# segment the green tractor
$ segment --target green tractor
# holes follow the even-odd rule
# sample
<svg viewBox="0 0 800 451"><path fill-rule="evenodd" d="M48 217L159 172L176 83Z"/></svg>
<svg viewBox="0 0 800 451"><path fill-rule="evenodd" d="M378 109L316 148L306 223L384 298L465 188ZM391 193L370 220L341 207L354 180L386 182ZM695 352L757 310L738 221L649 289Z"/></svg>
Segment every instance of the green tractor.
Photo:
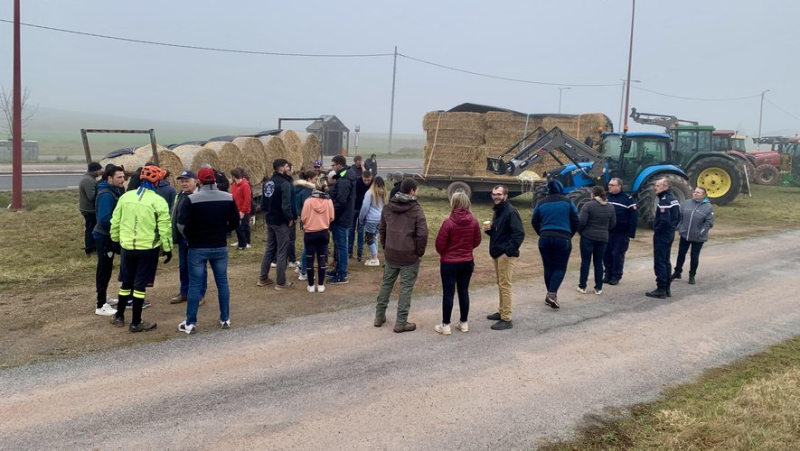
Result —
<svg viewBox="0 0 800 451"><path fill-rule="evenodd" d="M643 124L664 126L670 137L672 150L672 163L680 166L686 173L692 186L700 186L706 189L709 200L713 203L719 205L725 205L733 201L742 190L744 179L739 159L726 153L714 151L712 135L715 129L713 126L698 125L694 122L684 121L671 116L637 112L634 107L631 116L635 122ZM687 124L680 124L680 122L690 122Z"/></svg>

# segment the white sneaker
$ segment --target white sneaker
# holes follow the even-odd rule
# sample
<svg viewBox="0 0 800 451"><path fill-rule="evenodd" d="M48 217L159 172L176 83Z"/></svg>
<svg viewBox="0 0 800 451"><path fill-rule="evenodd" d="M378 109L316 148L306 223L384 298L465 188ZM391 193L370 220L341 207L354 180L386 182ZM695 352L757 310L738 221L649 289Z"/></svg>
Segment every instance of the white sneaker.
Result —
<svg viewBox="0 0 800 451"><path fill-rule="evenodd" d="M601 295L603 291L601 290L603 289L597 290L599 289L594 289L594 294L597 295Z"/></svg>
<svg viewBox="0 0 800 451"><path fill-rule="evenodd" d="M449 324L445 324L441 323L443 324L436 324L434 328L437 333L445 335L451 335L451 327Z"/></svg>
<svg viewBox="0 0 800 451"><path fill-rule="evenodd" d="M300 264L299 260L294 262L290 262L288 263L288 267L293 268L299 268Z"/></svg>
<svg viewBox="0 0 800 451"><path fill-rule="evenodd" d="M117 298L113 298L107 297L106 301L106 305L107 304L112 307L116 307L118 303L118 299Z"/></svg>
<svg viewBox="0 0 800 451"><path fill-rule="evenodd" d="M320 293L324 292L325 290L325 286L323 285L317 285L317 292Z"/></svg>
<svg viewBox="0 0 800 451"><path fill-rule="evenodd" d="M251 249L252 247L252 245L250 244L246 244L245 248L247 249Z"/></svg>
<svg viewBox="0 0 800 451"><path fill-rule="evenodd" d="M311 293L315 292L315 286L313 285L308 285L307 287L307 291Z"/></svg>
<svg viewBox="0 0 800 451"><path fill-rule="evenodd" d="M584 288L577 287L577 291L583 294L587 294L587 290L588 289Z"/></svg>
<svg viewBox="0 0 800 451"><path fill-rule="evenodd" d="M273 262L270 266L273 268L277 268L277 264Z"/></svg>
<svg viewBox="0 0 800 451"><path fill-rule="evenodd" d="M106 303L100 308L96 308L95 313L96 315L103 316L111 316L116 314L117 310L112 307L107 303Z"/></svg>
<svg viewBox="0 0 800 451"><path fill-rule="evenodd" d="M369 259L371 260L367 260L365 263L366 266L380 266L380 263L378 259Z"/></svg>
<svg viewBox="0 0 800 451"><path fill-rule="evenodd" d="M299 274L298 279L298 280L302 281L306 281L307 279L307 275L303 274Z"/></svg>
<svg viewBox="0 0 800 451"><path fill-rule="evenodd" d="M227 330L231 328L231 324L230 320L226 320L228 321L220 321L220 328L224 330Z"/></svg>
<svg viewBox="0 0 800 451"><path fill-rule="evenodd" d="M296 274L300 274L301 269L299 266L295 268L295 272Z"/></svg>
<svg viewBox="0 0 800 451"><path fill-rule="evenodd" d="M238 240L237 242L232 243L231 242L230 247L239 247L238 244Z"/></svg>
<svg viewBox="0 0 800 451"><path fill-rule="evenodd" d="M194 324L187 325L185 320L179 324L178 329L179 332L183 332L187 334L195 334L196 332L196 328Z"/></svg>
<svg viewBox="0 0 800 451"><path fill-rule="evenodd" d="M454 325L456 329L458 329L463 333L465 333L469 331L468 322L463 322L457 321Z"/></svg>

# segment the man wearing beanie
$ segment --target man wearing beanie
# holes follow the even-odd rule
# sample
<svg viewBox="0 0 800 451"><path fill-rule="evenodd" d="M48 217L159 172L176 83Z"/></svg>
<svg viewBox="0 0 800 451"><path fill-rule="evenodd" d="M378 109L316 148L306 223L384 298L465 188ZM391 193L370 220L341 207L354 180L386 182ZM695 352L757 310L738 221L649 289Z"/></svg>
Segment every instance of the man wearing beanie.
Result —
<svg viewBox="0 0 800 451"><path fill-rule="evenodd" d="M262 193L261 208L264 213L267 226L267 245L262 262L258 286L266 286L275 283L268 277L272 261L276 261L276 290L292 289L295 283L286 281L286 271L288 251L290 240L290 228L294 223L294 215L292 209L292 181L289 162L284 159L276 159L273 163L274 175L264 183Z"/></svg>
<svg viewBox="0 0 800 451"><path fill-rule="evenodd" d="M95 242L92 233L97 223L95 207L95 201L97 178L104 172L102 167L98 162L93 162L88 165L88 170L82 177L79 183L79 209L84 219L85 224L84 231L84 250L87 256L91 254L95 251Z"/></svg>
<svg viewBox="0 0 800 451"><path fill-rule="evenodd" d="M226 192L216 189L216 174L212 168L201 168L196 177L202 185L197 192L188 196L181 204L178 212L177 224L178 232L186 238L188 246L187 261L189 283L186 319L178 325L178 331L192 334L196 332L197 314L202 293L206 281L207 265L210 264L217 288L220 312L219 322L222 329L230 329L230 293L227 275L228 257L227 234L239 226L240 216L232 195Z"/></svg>
<svg viewBox="0 0 800 451"><path fill-rule="evenodd" d="M400 190L402 181L404 176L402 172L397 171L392 174L393 187L390 192L389 199L391 200Z"/></svg>

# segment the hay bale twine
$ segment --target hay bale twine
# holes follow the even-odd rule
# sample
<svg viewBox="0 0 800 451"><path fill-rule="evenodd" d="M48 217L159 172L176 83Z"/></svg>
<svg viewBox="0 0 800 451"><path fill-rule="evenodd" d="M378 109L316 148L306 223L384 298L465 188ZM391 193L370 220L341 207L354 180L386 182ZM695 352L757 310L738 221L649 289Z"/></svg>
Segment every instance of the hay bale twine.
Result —
<svg viewBox="0 0 800 451"><path fill-rule="evenodd" d="M218 169L223 172L228 176L231 170L235 168L244 166L244 162L242 152L235 144L228 142L217 141L206 143L204 146L215 151L219 160L219 165Z"/></svg>
<svg viewBox="0 0 800 451"><path fill-rule="evenodd" d="M259 139L264 147L266 156L266 162L270 176L272 172L272 165L274 160L281 158L288 160L288 152L284 141L279 136L273 135L268 136L261 136Z"/></svg>
<svg viewBox="0 0 800 451"><path fill-rule="evenodd" d="M237 137L231 142L238 147L242 155L242 166L249 175L252 181L257 183L261 181L264 177L268 176L268 166L271 170L271 164L267 165L267 156L262 143L259 138L249 137Z"/></svg>
<svg viewBox="0 0 800 451"><path fill-rule="evenodd" d="M159 150L158 152L159 166L163 169L169 171L168 181L173 185L176 185L178 176L184 169L181 159L171 150L166 149L164 150Z"/></svg>
<svg viewBox="0 0 800 451"><path fill-rule="evenodd" d="M298 136L302 144L303 164L308 169L312 168L313 162L322 158L321 151L321 146L319 140L315 134L311 133L297 133Z"/></svg>
<svg viewBox="0 0 800 451"><path fill-rule="evenodd" d="M211 149L203 146L195 145L183 145L172 150L180 159L185 169L189 169L196 173L201 168L205 165L208 165L216 169L219 165L219 159L216 153Z"/></svg>
<svg viewBox="0 0 800 451"><path fill-rule="evenodd" d="M292 130L284 130L278 135L283 141L285 145L287 155L286 159L293 165L294 169L299 170L303 164L303 148L302 143L297 133Z"/></svg>

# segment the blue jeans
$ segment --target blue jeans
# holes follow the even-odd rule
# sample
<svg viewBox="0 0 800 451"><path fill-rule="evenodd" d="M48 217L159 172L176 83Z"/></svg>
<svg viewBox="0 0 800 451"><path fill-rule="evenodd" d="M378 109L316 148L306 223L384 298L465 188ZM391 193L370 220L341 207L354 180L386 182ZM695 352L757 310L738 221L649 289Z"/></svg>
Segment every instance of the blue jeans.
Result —
<svg viewBox="0 0 800 451"><path fill-rule="evenodd" d="M360 258L363 256L364 240L365 224L359 223L358 220L359 213L360 212L356 211L354 219L354 226L349 229L349 237L348 242L349 254L353 256L356 242L356 233L358 234L357 239L358 243L357 250L357 257Z"/></svg>
<svg viewBox="0 0 800 451"><path fill-rule="evenodd" d="M180 286L179 294L188 297L189 283L188 258L188 242L185 237L180 237L178 241L179 272ZM201 290L200 298L204 298L207 290L207 279L204 277Z"/></svg>
<svg viewBox="0 0 800 451"><path fill-rule="evenodd" d="M607 244L606 242L603 242L581 237L580 242L581 265L580 269L579 288L585 289L587 285L590 264L594 264L594 288L598 290L602 290L603 284L602 280L603 276L603 258Z"/></svg>
<svg viewBox="0 0 800 451"><path fill-rule="evenodd" d="M335 270L336 270L336 276L340 278L347 278L348 264L348 228L332 224L331 227L333 234L334 244L336 253L337 263Z"/></svg>
<svg viewBox="0 0 800 451"><path fill-rule="evenodd" d="M189 285L186 320L186 324L196 324L202 285L207 278L207 263L210 263L218 292L220 312L220 321L226 321L230 320L229 311L230 294L227 276L228 252L227 246L218 248L189 248L188 253L188 259Z"/></svg>
<svg viewBox="0 0 800 451"><path fill-rule="evenodd" d="M365 232L373 234L374 237L372 241L368 246L369 250L371 256L377 256L378 252L378 232L379 222L366 222L364 229Z"/></svg>
<svg viewBox="0 0 800 451"><path fill-rule="evenodd" d="M570 240L564 238L552 237L540 237L538 243L539 250L543 260L545 284L548 291L556 294L564 278L568 264L569 258L572 248L572 244Z"/></svg>

